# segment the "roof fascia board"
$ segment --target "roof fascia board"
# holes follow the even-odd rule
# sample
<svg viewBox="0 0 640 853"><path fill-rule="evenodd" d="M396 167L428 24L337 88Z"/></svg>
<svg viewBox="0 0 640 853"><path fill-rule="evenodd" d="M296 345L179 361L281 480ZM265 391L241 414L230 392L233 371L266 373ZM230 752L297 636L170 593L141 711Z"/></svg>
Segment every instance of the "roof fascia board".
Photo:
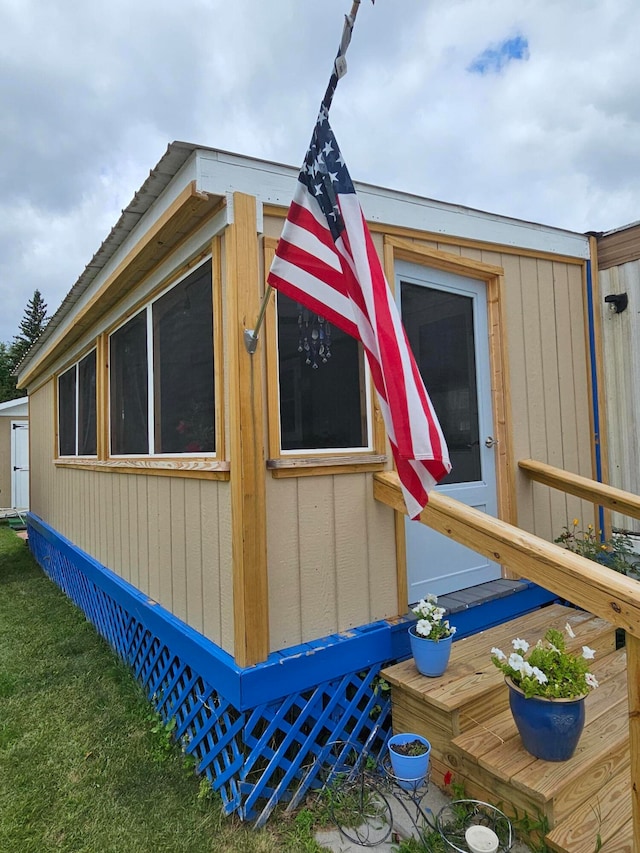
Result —
<svg viewBox="0 0 640 853"><path fill-rule="evenodd" d="M586 235L497 215L357 182L356 187L365 216L368 221L483 242L583 259L589 259L589 239ZM254 195L263 203L288 207L294 193L298 172L295 168L201 148L198 152L198 190L219 195L230 191L238 191Z"/></svg>
<svg viewBox="0 0 640 853"><path fill-rule="evenodd" d="M197 189L196 157L194 153L178 172L161 194L149 207L141 217L118 249L105 265L101 273L106 278L116 269L121 262L144 236L156 224L190 184L194 182Z"/></svg>
<svg viewBox="0 0 640 853"><path fill-rule="evenodd" d="M1 403L0 404L0 416L24 417L28 415L28 396L17 398Z"/></svg>
<svg viewBox="0 0 640 853"><path fill-rule="evenodd" d="M152 292L177 269L184 266L212 243L214 237L223 232L227 224L226 208L223 208L210 220L205 223L184 242L147 277L141 287L137 287L101 316L100 322L94 325L49 365L42 374L38 371L38 384L44 376L49 376L65 368L77 360L78 356L89 348L99 334L114 327L121 317L130 313L137 304L143 303ZM55 350L75 321L77 313L75 310L58 329L55 337L48 343L47 350ZM103 279L100 275L93 284L98 290ZM85 294L88 304L90 294Z"/></svg>

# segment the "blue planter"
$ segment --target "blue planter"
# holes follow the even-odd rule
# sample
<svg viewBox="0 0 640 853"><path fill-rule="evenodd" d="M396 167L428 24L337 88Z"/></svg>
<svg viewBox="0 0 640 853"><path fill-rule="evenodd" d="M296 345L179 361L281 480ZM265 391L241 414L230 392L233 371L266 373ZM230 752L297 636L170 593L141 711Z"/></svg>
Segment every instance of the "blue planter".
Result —
<svg viewBox="0 0 640 853"><path fill-rule="evenodd" d="M576 748L584 726L585 718L584 697L573 699L545 699L536 697L526 698L521 690L506 678L509 689L510 705L513 717L525 748L528 752L538 758L549 761L565 761L572 756Z"/></svg>
<svg viewBox="0 0 640 853"><path fill-rule="evenodd" d="M453 635L436 641L424 638L417 635L414 627L410 627L409 632L411 649L416 667L421 674L430 677L441 676L446 670L450 657Z"/></svg>
<svg viewBox="0 0 640 853"><path fill-rule="evenodd" d="M429 764L431 745L427 739L414 733L400 733L390 737L388 742L389 754L395 781L402 789L410 791L419 788L424 782L427 776ZM425 753L418 756L406 756L396 752L393 748L393 744L403 744L418 740L426 747Z"/></svg>

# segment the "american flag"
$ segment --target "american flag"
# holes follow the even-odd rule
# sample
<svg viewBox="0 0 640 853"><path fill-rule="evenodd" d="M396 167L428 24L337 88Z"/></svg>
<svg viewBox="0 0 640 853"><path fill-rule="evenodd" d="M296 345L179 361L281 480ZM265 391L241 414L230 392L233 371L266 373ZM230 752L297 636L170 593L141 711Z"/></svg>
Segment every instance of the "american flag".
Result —
<svg viewBox="0 0 640 853"><path fill-rule="evenodd" d="M330 126L326 98L319 115L268 278L268 283L362 342L373 378L409 516L416 519L427 503L429 490L450 471L451 466L443 434L408 343L398 310L385 278L352 182Z"/></svg>

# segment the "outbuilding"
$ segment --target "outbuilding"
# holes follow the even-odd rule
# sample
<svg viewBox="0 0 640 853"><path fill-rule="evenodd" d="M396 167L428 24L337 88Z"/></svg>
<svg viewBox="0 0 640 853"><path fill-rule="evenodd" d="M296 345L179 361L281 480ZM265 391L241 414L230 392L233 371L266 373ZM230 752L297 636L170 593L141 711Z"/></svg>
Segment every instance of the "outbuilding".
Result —
<svg viewBox="0 0 640 853"><path fill-rule="evenodd" d="M14 516L16 511L26 511L29 507L29 436L28 397L23 397L0 403L0 511Z"/></svg>

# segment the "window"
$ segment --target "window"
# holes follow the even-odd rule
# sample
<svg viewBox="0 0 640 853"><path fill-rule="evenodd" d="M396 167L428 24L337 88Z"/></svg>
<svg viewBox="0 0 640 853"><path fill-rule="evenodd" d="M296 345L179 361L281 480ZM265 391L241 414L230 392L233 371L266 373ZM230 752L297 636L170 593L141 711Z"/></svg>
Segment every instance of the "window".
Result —
<svg viewBox="0 0 640 853"><path fill-rule="evenodd" d="M58 435L60 456L95 456L97 452L96 421L96 351L94 350L58 377Z"/></svg>
<svg viewBox="0 0 640 853"><path fill-rule="evenodd" d="M277 297L281 450L292 452L335 449L362 450L370 447L367 411L367 385L362 346L354 339L279 292Z"/></svg>
<svg viewBox="0 0 640 853"><path fill-rule="evenodd" d="M179 454L209 454L215 452L213 318L211 264L209 260L149 305L110 336L110 394L111 452L115 455Z"/></svg>

